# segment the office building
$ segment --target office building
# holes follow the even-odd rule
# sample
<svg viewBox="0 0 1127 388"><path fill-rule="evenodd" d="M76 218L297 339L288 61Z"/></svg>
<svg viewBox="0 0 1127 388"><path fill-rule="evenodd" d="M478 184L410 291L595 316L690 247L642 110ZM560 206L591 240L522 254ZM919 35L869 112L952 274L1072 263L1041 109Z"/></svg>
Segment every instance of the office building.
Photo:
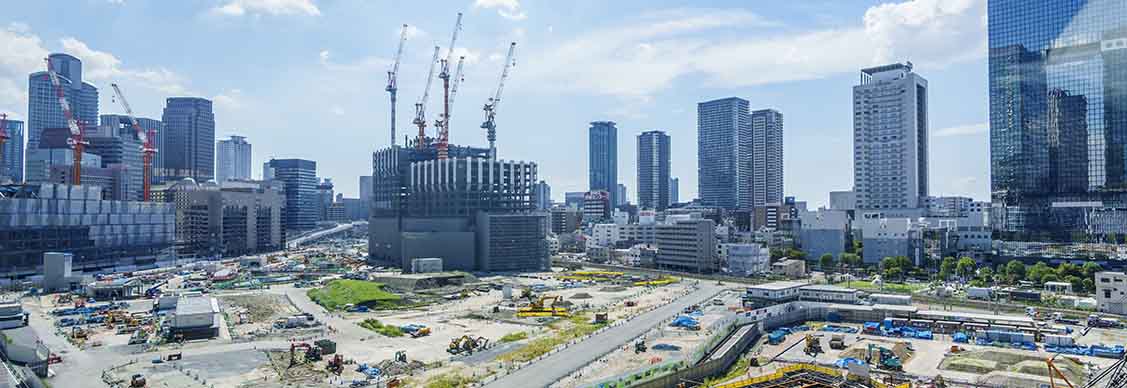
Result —
<svg viewBox="0 0 1127 388"><path fill-rule="evenodd" d="M161 175L161 170L163 165L165 144L163 142L164 135L163 124L161 121L155 119L142 117L135 117L141 129L145 131L157 151L154 155L151 163L153 182L157 182L157 177ZM128 116L124 115L108 114L99 115L100 123L98 131L106 136L127 136L133 139L139 140Z"/></svg>
<svg viewBox="0 0 1127 388"><path fill-rule="evenodd" d="M655 263L658 268L701 273L711 273L719 270L719 263L716 257L716 246L717 242L714 236L715 223L709 219L683 219L670 224L658 225L656 229L656 244L658 251Z"/></svg>
<svg viewBox="0 0 1127 388"><path fill-rule="evenodd" d="M96 127L98 118L98 91L95 86L83 80L82 62L75 57L67 54L56 53L48 56L51 68L58 76L65 96L77 122L89 128ZM38 149L42 132L45 128L67 128L67 122L59 102L56 90L52 84L46 71L39 71L29 75L28 84L27 150Z"/></svg>
<svg viewBox="0 0 1127 388"><path fill-rule="evenodd" d="M668 204L671 205L679 202L679 178L675 177L671 177L669 181L669 200Z"/></svg>
<svg viewBox="0 0 1127 388"><path fill-rule="evenodd" d="M3 154L0 160L0 184L6 177L15 183L22 183L24 180L24 141L25 137L24 124L22 121L8 119L4 130L9 137L5 142L0 150Z"/></svg>
<svg viewBox="0 0 1127 388"><path fill-rule="evenodd" d="M581 209L583 206L584 199L586 195L586 192L565 192L565 200L564 205L567 207L572 207Z"/></svg>
<svg viewBox="0 0 1127 388"><path fill-rule="evenodd" d="M640 208L662 211L670 204L670 138L665 132L655 130L644 132L637 137L637 177L638 203Z"/></svg>
<svg viewBox="0 0 1127 388"><path fill-rule="evenodd" d="M772 203L777 203L783 200L784 186L783 171L783 115L774 109L755 110L751 114L751 140L752 156L750 172L747 178L740 179L751 179L751 206L756 207Z"/></svg>
<svg viewBox="0 0 1127 388"><path fill-rule="evenodd" d="M586 192L582 206L583 212L583 224L593 224L598 222L611 220L612 213L611 198L610 194L603 190Z"/></svg>
<svg viewBox="0 0 1127 388"><path fill-rule="evenodd" d="M1127 6L1122 1L1098 0L1080 2L993 0L987 4L988 18L992 227L1000 240L1058 242L1099 240L1109 235L1127 233L1127 97Z"/></svg>
<svg viewBox="0 0 1127 388"><path fill-rule="evenodd" d="M545 181L541 180L536 187L536 208L539 210L546 210L550 209L552 204L551 197L551 187Z"/></svg>
<svg viewBox="0 0 1127 388"><path fill-rule="evenodd" d="M923 232L925 227L909 218L883 218L879 212L861 214L858 220L863 238L862 242L863 248L862 257L864 264L876 264L886 257L906 256L917 265L922 264L923 252Z"/></svg>
<svg viewBox="0 0 1127 388"><path fill-rule="evenodd" d="M819 209L815 211L805 211L800 213L801 227L799 238L801 249L809 259L816 260L828 253L836 259L840 259L849 242L848 237L850 230L850 218L845 210Z"/></svg>
<svg viewBox="0 0 1127 388"><path fill-rule="evenodd" d="M266 170L270 171L270 179L282 182L285 195L284 223L286 230L298 231L312 229L318 220L317 193L316 162L302 159L272 159L265 164Z"/></svg>
<svg viewBox="0 0 1127 388"><path fill-rule="evenodd" d="M251 179L251 163L252 149L251 144L247 142L245 137L232 135L229 139L221 140L216 143L216 178L217 182L223 182L229 180L247 180Z"/></svg>
<svg viewBox="0 0 1127 388"><path fill-rule="evenodd" d="M334 186L330 178L325 178L323 179L318 179L319 183L317 185L317 197L316 202L318 217L318 221L330 221L332 218L329 213L331 208L334 203Z"/></svg>
<svg viewBox="0 0 1127 388"><path fill-rule="evenodd" d="M372 198L373 183L372 176L359 176L359 195L360 207L359 211L362 216L360 219L366 220L370 210Z"/></svg>
<svg viewBox="0 0 1127 388"><path fill-rule="evenodd" d="M375 264L410 268L410 261L417 258L442 258L444 269L471 271L538 271L548 268L547 253L548 213L536 211L537 168L536 163L498 159L486 148L450 145L448 159L438 159L436 145L429 143L420 148L393 146L378 150L373 155L373 197L369 228L369 260Z"/></svg>
<svg viewBox="0 0 1127 388"><path fill-rule="evenodd" d="M589 173L589 191L604 191L610 193L610 201L612 205L618 203L617 192L617 132L616 123L608 121L597 121L590 123L589 134L589 157L588 161Z"/></svg>
<svg viewBox="0 0 1127 388"><path fill-rule="evenodd" d="M1099 272L1095 274L1096 298L1098 311L1103 313L1118 314L1127 314L1127 275L1122 272Z"/></svg>
<svg viewBox="0 0 1127 388"><path fill-rule="evenodd" d="M176 215L176 252L181 257L196 257L200 258L225 257L278 250L284 247L283 212L285 197L280 185L275 182L225 181L222 186L212 182L198 183L191 179L186 178L178 182L158 186L157 190L162 191L162 199L174 204Z"/></svg>
<svg viewBox="0 0 1127 388"><path fill-rule="evenodd" d="M702 205L727 209L750 208L750 190L751 180L747 174L751 164L750 134L751 126L748 100L732 97L698 103L698 196Z"/></svg>
<svg viewBox="0 0 1127 388"><path fill-rule="evenodd" d="M619 183L616 187L616 191L614 196L616 202L613 204L615 208L625 205L629 203L627 195L627 187L623 184Z"/></svg>
<svg viewBox="0 0 1127 388"><path fill-rule="evenodd" d="M738 276L748 276L766 273L770 271L770 252L769 248L761 244L726 243L719 246L719 256L727 271Z"/></svg>
<svg viewBox="0 0 1127 388"><path fill-rule="evenodd" d="M215 120L212 101L196 97L173 97L167 98L161 121L165 132L161 139L163 147L157 153L164 153L161 168L158 174L154 173L158 182L190 177L199 182L213 181L215 168Z"/></svg>
<svg viewBox="0 0 1127 388"><path fill-rule="evenodd" d="M928 149L927 80L912 71L911 62L904 64L894 64L862 69L860 84L853 87L854 137L854 188L857 208L878 210L889 214L918 215L924 198L928 197Z"/></svg>
<svg viewBox="0 0 1127 388"><path fill-rule="evenodd" d="M167 249L172 247L175 231L174 209L170 203L102 200L102 188L87 184L76 186L62 184L39 183L0 186L0 274L5 277L14 276L19 277L43 274L44 252L65 252L73 254L72 266L75 270L89 273L131 271L140 266L151 265L164 256Z"/></svg>
<svg viewBox="0 0 1127 388"><path fill-rule="evenodd" d="M582 223L582 210L576 207L564 206L556 206L551 208L550 212L551 226L552 233L556 234L573 233L581 227Z"/></svg>

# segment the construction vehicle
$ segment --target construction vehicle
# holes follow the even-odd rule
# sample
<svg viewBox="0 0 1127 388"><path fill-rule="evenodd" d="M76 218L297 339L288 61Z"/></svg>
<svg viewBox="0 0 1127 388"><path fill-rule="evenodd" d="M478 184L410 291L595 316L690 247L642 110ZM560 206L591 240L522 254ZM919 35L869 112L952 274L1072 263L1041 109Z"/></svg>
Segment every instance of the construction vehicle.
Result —
<svg viewBox="0 0 1127 388"><path fill-rule="evenodd" d="M131 378L130 384L130 388L141 388L146 387L147 381L142 374L134 374Z"/></svg>
<svg viewBox="0 0 1127 388"><path fill-rule="evenodd" d="M596 313L594 319L594 324L606 324L608 321L608 313L603 312L605 313Z"/></svg>
<svg viewBox="0 0 1127 388"><path fill-rule="evenodd" d="M52 67L50 57L45 59L47 63L47 75L51 83L55 90L57 98L66 121L70 134L67 140L68 145L73 149L73 160L71 184L76 185L81 185L81 164L84 147L90 143L84 139L85 132L84 123L78 121L71 109L70 104L66 98L65 92L58 75Z"/></svg>
<svg viewBox="0 0 1127 388"><path fill-rule="evenodd" d="M304 349L304 361L320 361L322 358L320 348L303 342L299 342L297 343L291 343L290 354L291 358L290 367L292 367L298 363L296 356L296 349Z"/></svg>
<svg viewBox="0 0 1127 388"><path fill-rule="evenodd" d="M447 49L447 55L445 59L441 60L441 69L438 77L443 80L444 98L444 111L440 119L436 124L436 128L438 135L436 147L437 151L437 159L443 160L448 158L449 121L452 103L456 92L458 79L461 77L462 62L465 57L460 58L453 91L450 84L450 65L456 46L456 42L460 31L462 27L462 20L463 14L459 12L453 32L451 42Z"/></svg>
<svg viewBox="0 0 1127 388"><path fill-rule="evenodd" d="M899 357L894 354L890 349L870 343L867 348L866 364L874 365L880 368L898 371L902 369L902 362ZM876 354L876 361L873 360L875 350Z"/></svg>
<svg viewBox="0 0 1127 388"><path fill-rule="evenodd" d="M142 344L147 343L149 335L146 331L142 330L136 330L132 334L128 343L129 345Z"/></svg>
<svg viewBox="0 0 1127 388"><path fill-rule="evenodd" d="M563 300L562 296L543 296L537 299L532 298L531 293L529 296L529 306L518 308L517 317L544 317L551 316L566 317L570 315L567 308L558 305L562 305Z"/></svg>
<svg viewBox="0 0 1127 388"><path fill-rule="evenodd" d="M824 352L821 346L820 338L807 334L805 337L805 344L804 353L811 356L815 356L820 353Z"/></svg>
<svg viewBox="0 0 1127 388"><path fill-rule="evenodd" d="M121 104L137 137L141 144L143 180L142 189L142 200L146 202L151 200L152 163L154 155L157 151L153 143L155 136L155 131L151 128L147 132L141 128L138 121L135 117L130 106L116 83L111 83L111 86L115 93L117 99Z"/></svg>
<svg viewBox="0 0 1127 388"><path fill-rule="evenodd" d="M401 30L400 38L397 51L395 57L391 70L388 71L388 83L385 89L390 95L391 112L390 117L391 122L390 127L390 145L394 146L396 143L396 128L397 86L397 77L403 51L404 45L407 40L408 28L408 24L403 24Z"/></svg>
<svg viewBox="0 0 1127 388"><path fill-rule="evenodd" d="M62 362L63 361L61 357L56 353L50 353L48 357L47 356L47 361L48 365L57 364Z"/></svg>
<svg viewBox="0 0 1127 388"><path fill-rule="evenodd" d="M405 350L400 350L395 353L394 358L396 362L406 363L408 362L406 352Z"/></svg>
<svg viewBox="0 0 1127 388"><path fill-rule="evenodd" d="M343 371L343 365L344 363L343 356L337 353L328 363L326 368L329 372L337 375L338 377Z"/></svg>
<svg viewBox="0 0 1127 388"><path fill-rule="evenodd" d="M637 305L636 301L631 300L627 300L625 303L625 307L634 307Z"/></svg>
<svg viewBox="0 0 1127 388"><path fill-rule="evenodd" d="M177 361L182 359L182 352L180 353L169 354L166 358L167 361Z"/></svg>
<svg viewBox="0 0 1127 388"><path fill-rule="evenodd" d="M838 333L837 334L833 334L829 342L830 348L838 350L846 348L845 343L845 339L844 334Z"/></svg>
<svg viewBox="0 0 1127 388"><path fill-rule="evenodd" d="M511 42L502 72L494 96L489 98L483 108L485 115L485 120L480 127L487 130L487 140L489 141L490 157L496 160L496 149L495 145L496 137L496 132L495 117L500 103L505 81L508 77L510 70L515 64L514 54L515 52L516 42Z"/></svg>
<svg viewBox="0 0 1127 388"><path fill-rule="evenodd" d="M453 338L447 350L451 354L457 355L462 353L471 354L476 350L484 349L488 344L488 339L481 337L475 339L466 335L462 335L464 336Z"/></svg>
<svg viewBox="0 0 1127 388"><path fill-rule="evenodd" d="M635 354L637 354L642 353L647 351L647 347L644 341L645 340L639 340L635 342L634 347Z"/></svg>

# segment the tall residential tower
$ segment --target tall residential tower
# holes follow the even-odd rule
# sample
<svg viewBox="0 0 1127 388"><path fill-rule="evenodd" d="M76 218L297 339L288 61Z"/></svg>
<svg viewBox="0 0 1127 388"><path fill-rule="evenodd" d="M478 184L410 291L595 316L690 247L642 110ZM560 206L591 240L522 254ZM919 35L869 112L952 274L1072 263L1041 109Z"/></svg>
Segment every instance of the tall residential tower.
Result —
<svg viewBox="0 0 1127 388"><path fill-rule="evenodd" d="M751 166L751 125L748 101L740 98L731 97L707 102L698 103L698 197L704 205L728 209L747 208L751 206L751 179L746 177Z"/></svg>
<svg viewBox="0 0 1127 388"><path fill-rule="evenodd" d="M781 203L783 199L783 115L774 109L755 110L751 113L752 139L752 163L750 171L752 202L752 207L762 207L768 204Z"/></svg>
<svg viewBox="0 0 1127 388"><path fill-rule="evenodd" d="M251 153L252 149L251 144L247 142L245 137L232 135L229 139L221 140L217 142L216 149L216 181L221 182L229 180L249 180L251 177Z"/></svg>
<svg viewBox="0 0 1127 388"><path fill-rule="evenodd" d="M645 132L637 136L637 174L638 206L644 209L664 210L670 202L670 137L663 131L654 130Z"/></svg>
<svg viewBox="0 0 1127 388"><path fill-rule="evenodd" d="M854 135L854 187L856 194L856 205L859 210L876 210L891 216L915 216L922 211L924 198L928 197L928 149L927 80L912 71L911 62L904 64L893 64L864 69L861 72L860 84L853 87Z"/></svg>
<svg viewBox="0 0 1127 388"><path fill-rule="evenodd" d="M612 205L617 203L617 132L616 123L608 121L598 121L590 123L589 136L589 191L606 191L610 193Z"/></svg>

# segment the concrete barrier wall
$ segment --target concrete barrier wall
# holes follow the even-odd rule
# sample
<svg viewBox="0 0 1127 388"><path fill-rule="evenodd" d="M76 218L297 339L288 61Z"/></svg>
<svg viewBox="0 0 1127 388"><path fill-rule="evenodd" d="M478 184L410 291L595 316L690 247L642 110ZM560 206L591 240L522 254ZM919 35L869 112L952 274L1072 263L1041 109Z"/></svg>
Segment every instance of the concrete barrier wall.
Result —
<svg viewBox="0 0 1127 388"><path fill-rule="evenodd" d="M678 383L690 381L697 382L726 372L747 349L753 343L761 336L761 331L754 329L746 332L744 336L738 339L736 345L730 348L728 352L720 357L701 363L693 367L677 371L671 374L655 378L651 380L632 385L633 388L658 388L675 387Z"/></svg>

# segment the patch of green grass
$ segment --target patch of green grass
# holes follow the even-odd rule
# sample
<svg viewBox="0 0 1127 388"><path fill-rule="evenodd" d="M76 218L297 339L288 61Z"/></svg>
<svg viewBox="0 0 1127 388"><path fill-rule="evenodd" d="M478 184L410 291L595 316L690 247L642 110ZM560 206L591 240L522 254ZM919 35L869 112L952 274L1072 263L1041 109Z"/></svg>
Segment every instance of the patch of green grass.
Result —
<svg viewBox="0 0 1127 388"><path fill-rule="evenodd" d="M470 377L457 373L448 373L439 375L427 380L424 386L427 388L457 388L468 387L473 381Z"/></svg>
<svg viewBox="0 0 1127 388"><path fill-rule="evenodd" d="M907 294L914 293L927 287L927 284L921 283L893 283L885 282L882 288L873 285L871 281L863 280L853 280L855 281L835 283L835 285L848 288L870 292L898 293L903 294Z"/></svg>
<svg viewBox="0 0 1127 388"><path fill-rule="evenodd" d="M735 362L722 377L706 378L704 386L707 387L711 387L746 374L750 366L750 358L742 357Z"/></svg>
<svg viewBox="0 0 1127 388"><path fill-rule="evenodd" d="M501 337L499 341L502 343L513 342L523 340L528 338L528 333L523 331L515 332L507 334Z"/></svg>
<svg viewBox="0 0 1127 388"><path fill-rule="evenodd" d="M344 279L330 281L325 287L310 290L306 293L313 301L331 310L338 310L349 304L362 305L378 308L390 308L398 305L401 300L400 296L384 290L384 284L360 280Z"/></svg>
<svg viewBox="0 0 1127 388"><path fill-rule="evenodd" d="M576 314L567 319L572 324L565 328L558 329L554 326L555 332L547 336L532 340L524 346L511 352L498 356L497 360L504 361L523 362L531 360L541 355L545 354L555 347L574 339L590 334L602 327L606 326L606 324L597 324L591 323L590 319L584 314Z"/></svg>
<svg viewBox="0 0 1127 388"><path fill-rule="evenodd" d="M399 327L392 325L385 325L375 319L365 319L358 325L364 328L378 333L387 337L400 337L404 335L403 331Z"/></svg>

